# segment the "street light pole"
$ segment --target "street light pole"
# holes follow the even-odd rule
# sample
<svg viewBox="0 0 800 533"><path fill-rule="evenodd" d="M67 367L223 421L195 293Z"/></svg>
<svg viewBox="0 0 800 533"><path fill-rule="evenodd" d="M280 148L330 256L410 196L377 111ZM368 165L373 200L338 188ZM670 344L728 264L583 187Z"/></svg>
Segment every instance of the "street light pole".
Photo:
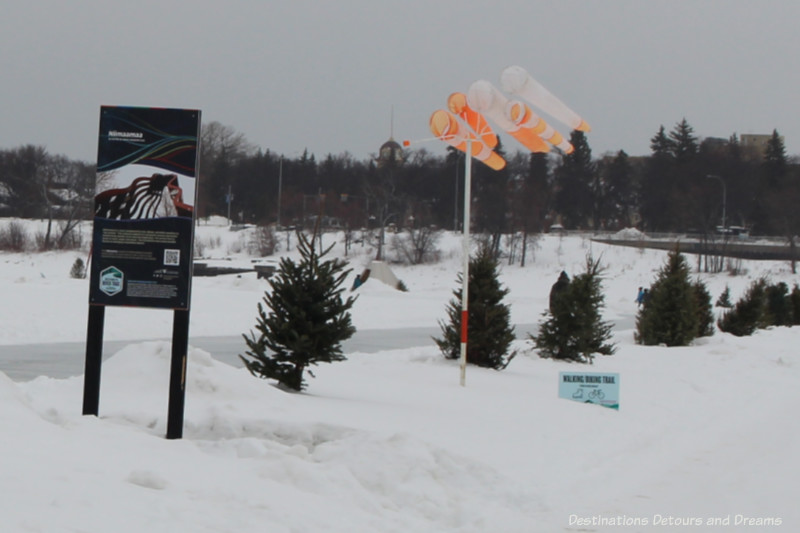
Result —
<svg viewBox="0 0 800 533"><path fill-rule="evenodd" d="M280 230L281 224L281 207L282 185L282 169L283 157L282 153L280 157L279 168L278 190L277 213L277 220L276 225L278 230Z"/></svg>
<svg viewBox="0 0 800 533"><path fill-rule="evenodd" d="M715 179L719 180L722 185L723 191L722 217L722 227L724 231L726 227L726 211L727 193L725 181L719 176L715 175L707 175L706 178L709 179Z"/></svg>

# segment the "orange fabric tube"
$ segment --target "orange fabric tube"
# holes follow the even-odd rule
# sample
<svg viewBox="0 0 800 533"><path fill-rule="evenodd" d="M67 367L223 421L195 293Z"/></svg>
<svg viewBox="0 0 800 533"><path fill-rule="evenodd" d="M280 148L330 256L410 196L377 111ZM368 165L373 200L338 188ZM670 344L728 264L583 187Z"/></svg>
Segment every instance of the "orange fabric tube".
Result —
<svg viewBox="0 0 800 533"><path fill-rule="evenodd" d="M560 133L553 128L543 119L537 115L525 104L518 101L513 101L508 110L509 118L516 123L519 124L521 129L528 129L537 135L540 141L542 138L568 155L570 153L575 150L570 143L564 139ZM544 150L535 150L529 146L527 147L535 152Z"/></svg>
<svg viewBox="0 0 800 533"><path fill-rule="evenodd" d="M491 128L487 120L479 113L470 107L467 102L467 96L463 93L457 92L451 94L448 98L448 107L451 112L459 117L470 126L471 129L478 134L483 142L490 148L496 148L498 140L496 135Z"/></svg>
<svg viewBox="0 0 800 533"><path fill-rule="evenodd" d="M433 135L446 142L457 149L466 153L467 149L467 140L471 138L472 150L472 156L496 171L505 167L506 161L480 140L466 128L462 127L455 115L443 110L437 110L431 115L429 123L430 129Z"/></svg>

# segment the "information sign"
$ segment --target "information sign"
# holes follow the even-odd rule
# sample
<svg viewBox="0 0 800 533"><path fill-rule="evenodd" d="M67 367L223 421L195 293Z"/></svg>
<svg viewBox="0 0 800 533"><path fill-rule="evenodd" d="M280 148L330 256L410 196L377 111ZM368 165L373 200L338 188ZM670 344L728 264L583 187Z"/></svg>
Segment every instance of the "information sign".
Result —
<svg viewBox="0 0 800 533"><path fill-rule="evenodd" d="M583 403L591 403L614 409L619 409L619 393L620 377L618 373L559 372L559 397Z"/></svg>
<svg viewBox="0 0 800 533"><path fill-rule="evenodd" d="M90 304L183 309L189 309L194 228L193 220L196 191L196 171L200 116L199 110L105 106L101 108L99 133L97 177L94 205L95 212L92 245Z"/></svg>

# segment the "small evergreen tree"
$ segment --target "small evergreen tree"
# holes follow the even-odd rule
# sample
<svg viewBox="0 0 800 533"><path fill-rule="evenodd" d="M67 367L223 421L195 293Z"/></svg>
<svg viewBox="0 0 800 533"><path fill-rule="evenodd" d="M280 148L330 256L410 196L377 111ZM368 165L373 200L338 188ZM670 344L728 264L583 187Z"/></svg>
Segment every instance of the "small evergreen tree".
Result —
<svg viewBox="0 0 800 533"><path fill-rule="evenodd" d="M509 306L501 302L508 293L508 289L501 287L497 270L498 266L488 246L483 246L469 264L467 363L500 370L505 368L516 354L509 354L509 347L515 338L514 329L510 322L510 313ZM448 322L439 321L443 336L434 340L445 357L449 359L459 359L461 348L461 296L462 292L460 288L453 291L454 297L447 306ZM462 274L458 274L457 281L460 287L463 279Z"/></svg>
<svg viewBox="0 0 800 533"><path fill-rule="evenodd" d="M800 287L796 283L789 295L789 299L792 310L792 318L793 316L792 324L796 325L800 324Z"/></svg>
<svg viewBox="0 0 800 533"><path fill-rule="evenodd" d="M86 270L84 262L81 258L76 258L76 259L71 268L70 273L70 277L74 279L84 279L86 276Z"/></svg>
<svg viewBox="0 0 800 533"><path fill-rule="evenodd" d="M726 285L724 291L720 295L715 304L717 307L728 308L734 307L732 303L730 293L730 289L728 285Z"/></svg>
<svg viewBox="0 0 800 533"><path fill-rule="evenodd" d="M595 354L610 355L615 351L614 345L608 342L611 336L611 323L602 321L601 310L604 305L604 297L601 291L601 276L602 270L599 262L587 257L586 272L578 275L561 289L556 297L552 299L551 307L543 315L546 319L535 336L529 335L542 358L550 358L585 363L591 363Z"/></svg>
<svg viewBox="0 0 800 533"><path fill-rule="evenodd" d="M694 288L689 278L689 267L684 257L676 250L670 252L666 263L659 272L656 280L649 289L649 298L637 314L635 340L640 344L649 345L686 346L699 335L698 306Z"/></svg>
<svg viewBox="0 0 800 533"><path fill-rule="evenodd" d="M752 282L745 294L741 299L737 301L733 308L724 314L719 320L717 324L721 331L730 333L736 336L745 336L752 335L758 329L766 326L766 311L767 303L766 292L767 282L763 277Z"/></svg>
<svg viewBox="0 0 800 533"><path fill-rule="evenodd" d="M704 284L698 280L693 285L694 294L696 306L698 329L698 337L711 336L714 334L714 326L715 318L713 312L713 307L711 303L711 296Z"/></svg>
<svg viewBox="0 0 800 533"><path fill-rule="evenodd" d="M313 365L345 360L340 343L352 336L355 331L349 311L355 301L354 297L342 299L342 285L350 270L345 270L346 262L337 259L322 260L334 245L320 252L315 250L314 235L310 240L304 233L297 231L298 248L301 258L297 263L285 257L281 259L278 272L269 281L272 290L264 293L263 304L258 304L257 336L251 331L249 336L243 335L249 349L241 359L253 376L276 380L288 389L299 391L305 388L304 373Z"/></svg>
<svg viewBox="0 0 800 533"><path fill-rule="evenodd" d="M793 309L787 284L783 282L778 282L780 283L768 285L765 292L766 300L766 311L767 313L766 320L769 325L782 326L789 326L793 324Z"/></svg>

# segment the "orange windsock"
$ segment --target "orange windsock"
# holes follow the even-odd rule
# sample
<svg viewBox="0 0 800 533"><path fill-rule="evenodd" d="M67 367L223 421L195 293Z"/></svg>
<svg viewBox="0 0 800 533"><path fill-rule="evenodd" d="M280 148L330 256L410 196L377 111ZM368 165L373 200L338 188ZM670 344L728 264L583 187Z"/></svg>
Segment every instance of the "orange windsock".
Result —
<svg viewBox="0 0 800 533"><path fill-rule="evenodd" d="M467 152L467 141L471 139L471 156L479 160L494 170L499 170L505 167L506 161L482 141L478 139L468 128L460 123L456 116L447 111L437 110L430 116L430 129L433 135L446 142L460 151Z"/></svg>
<svg viewBox="0 0 800 533"><path fill-rule="evenodd" d="M573 146L563 138L563 136L522 102L516 101L510 101L506 109L507 115L514 123L519 125L522 130L526 129L531 131L565 153L570 155L574 150Z"/></svg>
<svg viewBox="0 0 800 533"><path fill-rule="evenodd" d="M463 93L456 92L451 94L448 99L448 107L451 113L456 115L469 125L472 130L478 134L483 142L490 148L496 148L498 141L497 136L492 130L488 122L484 117L469 106L467 102L467 96Z"/></svg>
<svg viewBox="0 0 800 533"><path fill-rule="evenodd" d="M506 97L490 83L484 80L480 80L473 83L470 87L467 94L467 100L472 108L488 117L496 124L512 136L532 152L548 152L550 148L534 130L522 122L513 120L509 115L509 107L510 103Z"/></svg>

